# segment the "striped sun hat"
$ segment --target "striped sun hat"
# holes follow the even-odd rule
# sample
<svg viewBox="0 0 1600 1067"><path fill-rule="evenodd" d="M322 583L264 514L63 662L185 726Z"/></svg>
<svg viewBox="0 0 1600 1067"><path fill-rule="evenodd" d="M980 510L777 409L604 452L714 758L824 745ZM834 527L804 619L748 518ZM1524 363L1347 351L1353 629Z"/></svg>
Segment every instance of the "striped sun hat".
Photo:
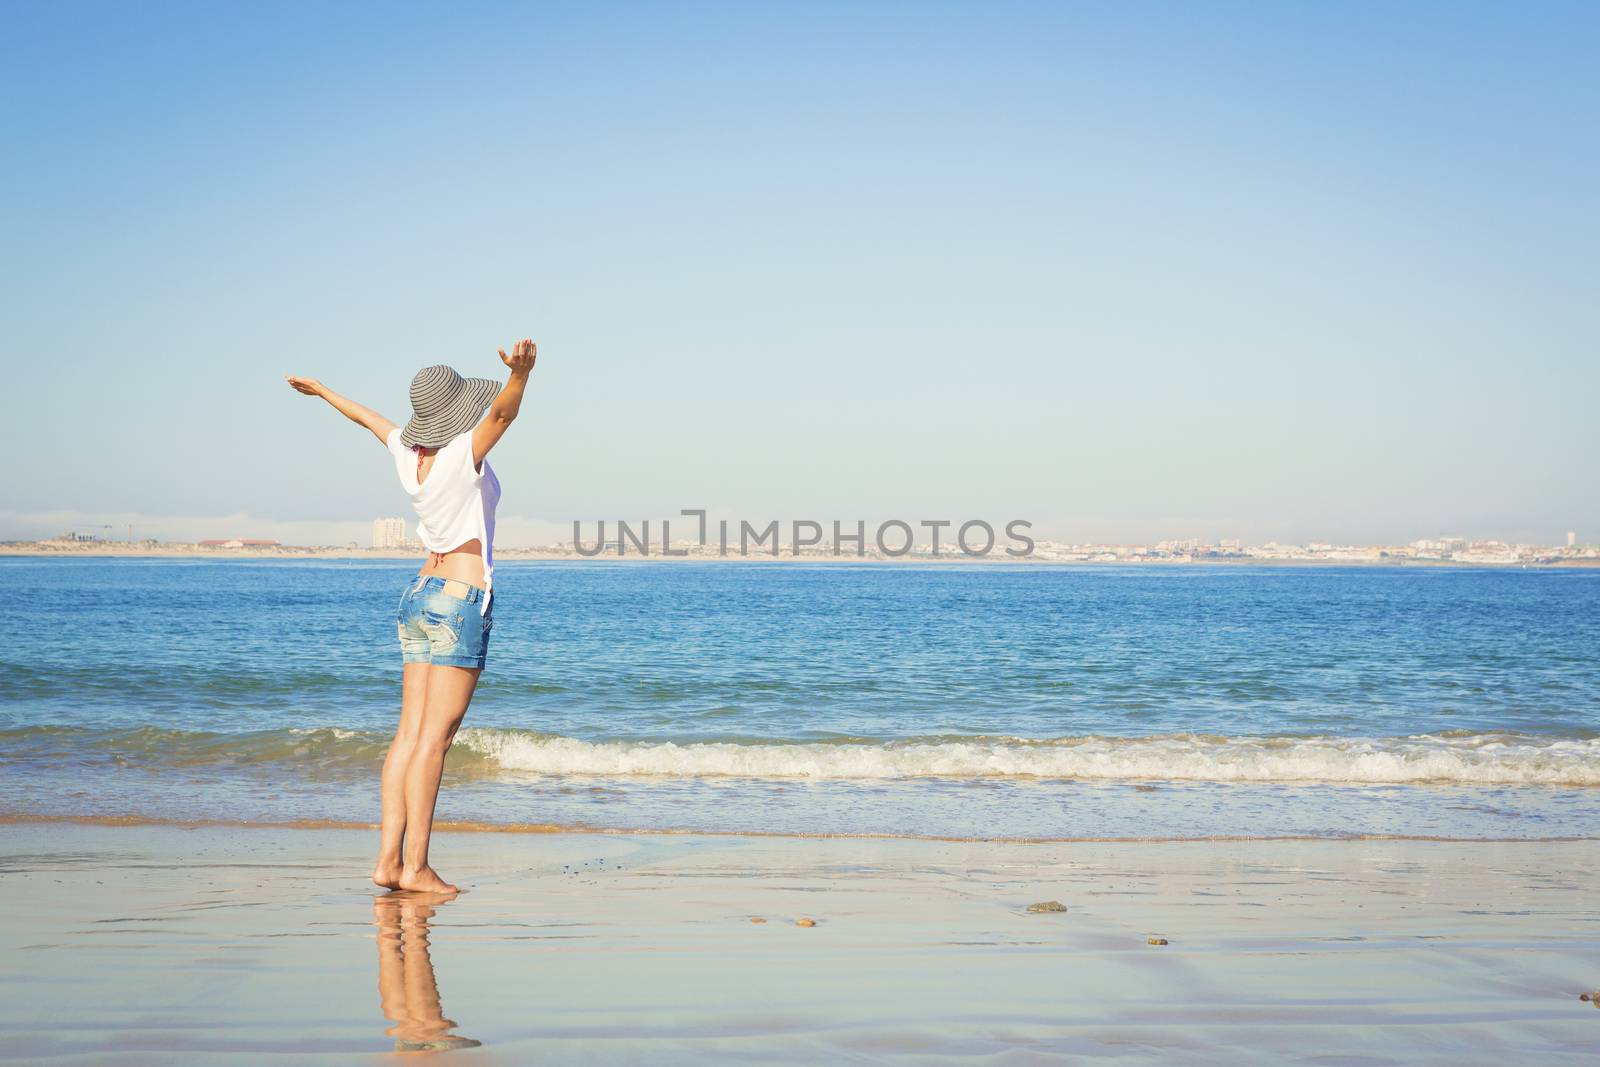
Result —
<svg viewBox="0 0 1600 1067"><path fill-rule="evenodd" d="M440 447L477 424L489 404L499 391L500 383L492 379L464 378L450 366L434 365L422 369L413 378L410 388L413 416L402 431L401 442L409 447Z"/></svg>

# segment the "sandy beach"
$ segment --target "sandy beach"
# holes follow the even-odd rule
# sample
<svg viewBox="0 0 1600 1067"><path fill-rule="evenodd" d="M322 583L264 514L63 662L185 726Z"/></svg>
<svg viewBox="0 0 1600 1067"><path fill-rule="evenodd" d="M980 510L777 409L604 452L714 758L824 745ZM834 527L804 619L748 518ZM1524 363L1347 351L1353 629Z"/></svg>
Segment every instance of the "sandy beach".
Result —
<svg viewBox="0 0 1600 1067"><path fill-rule="evenodd" d="M455 1047L461 1062L940 1062L973 1058L1012 1064L1098 1057L1123 1063L1592 1063L1600 1015L1579 993L1600 986L1600 915L1592 898L1600 855L1593 843L1279 840L1053 844L631 834L445 833L435 847L442 867L467 890L447 904L388 897L363 881L372 837L367 831L37 823L0 827L5 992L0 1060L56 1063L358 1063L392 1057L397 1050ZM1066 910L1030 914L1027 906L1049 900Z"/></svg>

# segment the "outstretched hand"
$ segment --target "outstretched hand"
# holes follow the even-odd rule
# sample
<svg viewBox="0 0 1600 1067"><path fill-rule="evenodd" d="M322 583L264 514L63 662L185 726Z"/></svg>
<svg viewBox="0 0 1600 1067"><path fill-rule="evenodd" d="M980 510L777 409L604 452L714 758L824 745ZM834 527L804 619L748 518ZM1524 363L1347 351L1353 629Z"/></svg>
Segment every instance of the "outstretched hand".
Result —
<svg viewBox="0 0 1600 1067"><path fill-rule="evenodd" d="M505 365L514 373L528 374L533 368L536 361L536 344L530 339L524 339L514 344L512 353L509 357L504 349L499 349L499 355Z"/></svg>
<svg viewBox="0 0 1600 1067"><path fill-rule="evenodd" d="M322 384L318 379L305 377L285 376L288 383L297 391L305 395L322 396L323 388Z"/></svg>

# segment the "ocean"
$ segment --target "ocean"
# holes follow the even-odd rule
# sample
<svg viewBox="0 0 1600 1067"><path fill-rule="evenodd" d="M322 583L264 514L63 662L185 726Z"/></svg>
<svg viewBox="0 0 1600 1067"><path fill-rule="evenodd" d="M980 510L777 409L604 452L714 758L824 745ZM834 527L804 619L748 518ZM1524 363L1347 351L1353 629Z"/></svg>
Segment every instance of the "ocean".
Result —
<svg viewBox="0 0 1600 1067"><path fill-rule="evenodd" d="M502 561L497 567L490 661L447 766L440 820L595 829L1073 839L1381 835L1475 838L1587 837L1600 827L1600 571L1424 567L1102 566ZM398 712L400 665L394 618L415 562L11 557L0 561L17 608L0 651L0 815L262 822L375 822L378 769Z"/></svg>

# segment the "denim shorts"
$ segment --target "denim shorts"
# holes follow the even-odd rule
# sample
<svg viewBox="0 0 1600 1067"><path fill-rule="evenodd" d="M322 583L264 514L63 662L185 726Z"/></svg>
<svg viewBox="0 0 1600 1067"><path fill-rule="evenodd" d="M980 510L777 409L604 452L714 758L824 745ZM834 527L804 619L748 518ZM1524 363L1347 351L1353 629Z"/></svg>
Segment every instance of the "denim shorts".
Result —
<svg viewBox="0 0 1600 1067"><path fill-rule="evenodd" d="M496 597L491 598L488 613L479 613L485 590L457 580L419 576L411 582L400 601L397 617L397 627L404 663L429 663L470 668L484 668Z"/></svg>

